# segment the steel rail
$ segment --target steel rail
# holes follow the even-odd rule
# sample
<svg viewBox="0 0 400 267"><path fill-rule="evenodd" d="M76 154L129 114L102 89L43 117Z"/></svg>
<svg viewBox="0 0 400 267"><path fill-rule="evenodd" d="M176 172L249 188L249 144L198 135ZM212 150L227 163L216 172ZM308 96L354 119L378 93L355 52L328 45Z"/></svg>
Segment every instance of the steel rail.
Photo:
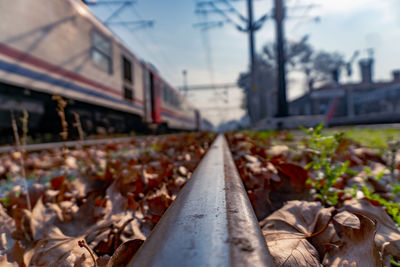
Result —
<svg viewBox="0 0 400 267"><path fill-rule="evenodd" d="M144 137L120 137L118 138L109 138L97 139L78 141L55 142L48 143L32 144L26 145L24 148L25 151L33 151L48 150L60 148L64 147L64 146L69 148L76 147L96 145L116 143L117 142L128 142L133 139L142 138ZM0 153L8 153L16 150L16 146L0 146Z"/></svg>
<svg viewBox="0 0 400 267"><path fill-rule="evenodd" d="M182 189L176 199L169 208L155 227L149 237L130 262L128 266L246 266L275 266L270 255L249 200L234 163L226 141L224 135L219 135L197 168L192 177Z"/></svg>

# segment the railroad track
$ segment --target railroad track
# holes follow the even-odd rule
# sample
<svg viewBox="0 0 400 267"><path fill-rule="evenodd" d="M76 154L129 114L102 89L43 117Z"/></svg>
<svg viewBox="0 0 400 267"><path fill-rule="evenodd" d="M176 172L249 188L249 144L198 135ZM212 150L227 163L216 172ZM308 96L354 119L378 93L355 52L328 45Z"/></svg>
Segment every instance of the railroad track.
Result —
<svg viewBox="0 0 400 267"><path fill-rule="evenodd" d="M216 139L190 179L153 230L149 237L127 266L275 266L270 255L249 200L232 158L228 145L223 135L219 135Z"/></svg>
<svg viewBox="0 0 400 267"><path fill-rule="evenodd" d="M110 138L98 139L78 141L55 142L48 143L34 144L27 145L24 147L25 151L36 151L47 150L65 147L71 148L75 147L76 148L84 146L98 145L105 144L121 142L128 142L133 139L144 138L146 137L120 137L118 138ZM0 153L8 153L16 150L16 146L0 146Z"/></svg>
<svg viewBox="0 0 400 267"><path fill-rule="evenodd" d="M165 213L148 238L127 266L259 266L275 266L266 244L257 220L235 165L225 137L221 134L215 140L189 180L179 193L175 200ZM65 146L70 147L78 147L119 142L128 142L139 137L126 137L120 138L62 142L31 145L26 145L26 151L48 150ZM16 150L14 146L0 147L0 153L5 153Z"/></svg>

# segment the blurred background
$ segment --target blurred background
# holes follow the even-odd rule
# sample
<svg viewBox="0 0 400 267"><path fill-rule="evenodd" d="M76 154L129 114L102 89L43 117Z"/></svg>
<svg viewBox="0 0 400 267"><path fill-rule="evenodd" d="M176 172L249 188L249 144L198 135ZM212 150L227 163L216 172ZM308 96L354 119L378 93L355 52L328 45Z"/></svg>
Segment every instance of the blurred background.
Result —
<svg viewBox="0 0 400 267"><path fill-rule="evenodd" d="M51 131L48 122L57 119L55 103L51 104L48 95L59 95L66 99L66 120L72 123L74 113L78 114L85 132L128 132L135 128L165 130L216 130L223 131L246 128L264 129L295 128L301 125L312 126L324 121L327 126L379 123L399 123L400 75L400 57L398 50L400 2L395 0L246 0L74 0L50 2L45 0L27 4L22 1L1 0L0 76L2 101L0 105L2 121L0 128L2 135L10 134L12 121L10 110L17 112L29 111L31 132Z"/></svg>
<svg viewBox="0 0 400 267"><path fill-rule="evenodd" d="M215 126L229 127L244 126L262 119L276 117L278 112L277 57L276 49L277 41L275 7L277 3L282 5L282 27L286 57L286 89L288 115L323 115L331 117L348 117L373 113L396 113L399 72L400 55L396 53L399 34L399 20L400 2L393 0L356 0L352 1L338 0L319 1L315 0L284 0L280 1L266 0L162 1L150 0L137 2L119 13L114 19L131 20L147 20L152 23L138 27L110 25L136 53L149 61L154 62L170 83L181 89L185 94ZM249 1L253 5L254 41L254 83L257 89L252 96L250 77L251 62L249 48ZM92 1L90 6L98 17L105 21L119 6L104 4L99 5L101 1ZM259 103L252 103L250 99L255 94ZM389 116L381 120L390 120Z"/></svg>

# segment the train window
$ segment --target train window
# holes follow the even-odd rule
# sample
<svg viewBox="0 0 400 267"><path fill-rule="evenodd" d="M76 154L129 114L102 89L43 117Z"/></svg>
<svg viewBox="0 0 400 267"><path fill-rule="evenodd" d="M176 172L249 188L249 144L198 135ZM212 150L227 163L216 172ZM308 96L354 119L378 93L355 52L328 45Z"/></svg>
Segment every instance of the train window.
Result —
<svg viewBox="0 0 400 267"><path fill-rule="evenodd" d="M123 64L123 79L128 82L131 83L132 83L133 79L132 70L132 65L131 61L130 61L124 56L122 56Z"/></svg>
<svg viewBox="0 0 400 267"><path fill-rule="evenodd" d="M128 87L124 87L124 98L127 100L131 100L129 101L133 100L133 91L132 89Z"/></svg>
<svg viewBox="0 0 400 267"><path fill-rule="evenodd" d="M92 34L92 43L91 56L94 63L97 67L110 74L112 73L112 46L111 41L104 36L99 33L100 32L93 31Z"/></svg>
<svg viewBox="0 0 400 267"><path fill-rule="evenodd" d="M164 103L167 103L168 101L168 93L169 93L167 88L165 85L163 88L163 99Z"/></svg>

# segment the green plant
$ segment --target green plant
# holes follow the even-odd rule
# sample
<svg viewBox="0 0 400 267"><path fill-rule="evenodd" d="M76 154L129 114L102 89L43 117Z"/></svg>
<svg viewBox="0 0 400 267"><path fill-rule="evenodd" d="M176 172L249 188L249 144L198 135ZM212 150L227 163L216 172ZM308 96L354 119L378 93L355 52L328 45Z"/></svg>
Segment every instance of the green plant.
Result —
<svg viewBox="0 0 400 267"><path fill-rule="evenodd" d="M317 175L314 179L308 178L307 183L317 191L317 197L326 205L335 205L338 203L339 193L343 191L334 187L339 177L345 173L351 172L352 171L348 168L349 162L334 162L335 152L343 137L343 133L336 133L333 135L326 136L322 135L323 123L320 123L317 127L308 129L302 128L307 134L305 145L311 156L311 161L306 165L305 169L313 169Z"/></svg>
<svg viewBox="0 0 400 267"><path fill-rule="evenodd" d="M368 189L369 188L364 186L360 188L364 194L366 198L377 202L386 209L388 213L399 226L400 226L400 205L399 203L395 203L391 201L387 201L387 200L372 192Z"/></svg>
<svg viewBox="0 0 400 267"><path fill-rule="evenodd" d="M394 141L391 137L388 141L389 153L389 168L391 176L391 177L393 184L396 180L395 170L396 168L396 155L398 151L400 148L400 141Z"/></svg>
<svg viewBox="0 0 400 267"><path fill-rule="evenodd" d="M392 255L390 255L390 263L395 266L399 266L400 267L400 262L395 261Z"/></svg>

